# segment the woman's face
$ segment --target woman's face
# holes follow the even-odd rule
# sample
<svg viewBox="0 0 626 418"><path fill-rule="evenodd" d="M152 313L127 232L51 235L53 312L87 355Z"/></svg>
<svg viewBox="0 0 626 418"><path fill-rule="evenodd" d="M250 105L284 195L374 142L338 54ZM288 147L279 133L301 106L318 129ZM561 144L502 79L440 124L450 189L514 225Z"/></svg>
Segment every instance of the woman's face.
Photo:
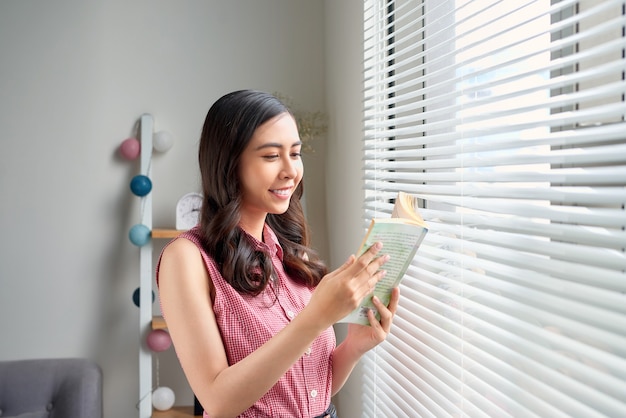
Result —
<svg viewBox="0 0 626 418"><path fill-rule="evenodd" d="M253 224L261 220L264 222L267 213L277 214L284 213L288 208L291 197L303 177L303 166L301 158L301 144L295 120L289 113L282 113L264 123L257 128L241 157L239 174L242 188L242 201L241 216L243 223Z"/></svg>

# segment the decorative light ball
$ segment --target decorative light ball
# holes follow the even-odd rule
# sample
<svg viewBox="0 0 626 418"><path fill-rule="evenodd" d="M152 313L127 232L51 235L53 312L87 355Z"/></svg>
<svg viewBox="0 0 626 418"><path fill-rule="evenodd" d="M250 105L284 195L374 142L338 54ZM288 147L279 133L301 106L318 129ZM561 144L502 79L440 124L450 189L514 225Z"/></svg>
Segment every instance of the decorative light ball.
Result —
<svg viewBox="0 0 626 418"><path fill-rule="evenodd" d="M130 184L130 188L133 193L138 196L142 197L146 195L151 191L152 187L152 183L149 177L142 175L137 175L132 178Z"/></svg>
<svg viewBox="0 0 626 418"><path fill-rule="evenodd" d="M121 144L119 148L120 155L125 159L129 160L133 160L137 158L140 154L141 146L139 140L131 137L124 140Z"/></svg>
<svg viewBox="0 0 626 418"><path fill-rule="evenodd" d="M133 293L132 297L134 304L138 307L140 307L140 287L137 287ZM152 291L152 303L154 303L155 299L155 293L156 292Z"/></svg>
<svg viewBox="0 0 626 418"><path fill-rule="evenodd" d="M174 140L172 134L166 131L159 131L154 134L153 139L153 147L156 151L161 152L165 152L169 150L173 146Z"/></svg>
<svg viewBox="0 0 626 418"><path fill-rule="evenodd" d="M152 396L152 403L154 408L161 411L165 411L171 409L174 404L175 400L175 395L172 389L164 386L160 386L153 391Z"/></svg>
<svg viewBox="0 0 626 418"><path fill-rule="evenodd" d="M151 233L150 229L146 226L142 224L137 224L130 228L129 234L129 238L132 243L137 246L141 247L148 243L151 237Z"/></svg>
<svg viewBox="0 0 626 418"><path fill-rule="evenodd" d="M161 352L166 350L170 347L172 342L170 336L168 332L162 329L151 330L146 339L147 346L153 351L157 352Z"/></svg>

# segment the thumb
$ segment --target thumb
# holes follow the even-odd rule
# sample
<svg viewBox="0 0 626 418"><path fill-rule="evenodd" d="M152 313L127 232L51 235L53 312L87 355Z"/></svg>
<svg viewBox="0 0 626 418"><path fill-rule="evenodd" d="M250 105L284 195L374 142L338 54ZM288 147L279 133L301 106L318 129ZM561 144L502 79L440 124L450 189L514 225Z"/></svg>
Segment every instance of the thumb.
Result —
<svg viewBox="0 0 626 418"><path fill-rule="evenodd" d="M344 263L344 264L339 267L336 271L338 271L339 272L344 270L351 266L355 262L356 258L354 254L353 254L348 257L348 258Z"/></svg>
<svg viewBox="0 0 626 418"><path fill-rule="evenodd" d="M356 259L355 255L353 254L348 257L348 258L342 265L328 274L327 277L330 277L335 276L341 273L347 269L352 265L353 265Z"/></svg>

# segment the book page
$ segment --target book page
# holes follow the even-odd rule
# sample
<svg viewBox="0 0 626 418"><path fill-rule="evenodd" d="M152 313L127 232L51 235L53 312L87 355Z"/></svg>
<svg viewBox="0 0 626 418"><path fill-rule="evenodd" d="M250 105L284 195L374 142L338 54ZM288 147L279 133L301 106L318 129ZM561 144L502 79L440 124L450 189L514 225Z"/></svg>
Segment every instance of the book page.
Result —
<svg viewBox="0 0 626 418"><path fill-rule="evenodd" d="M416 208L418 207L416 198L413 196L404 192L399 192L394 205L392 213L392 218L403 218L408 219L417 223L423 226L427 226Z"/></svg>

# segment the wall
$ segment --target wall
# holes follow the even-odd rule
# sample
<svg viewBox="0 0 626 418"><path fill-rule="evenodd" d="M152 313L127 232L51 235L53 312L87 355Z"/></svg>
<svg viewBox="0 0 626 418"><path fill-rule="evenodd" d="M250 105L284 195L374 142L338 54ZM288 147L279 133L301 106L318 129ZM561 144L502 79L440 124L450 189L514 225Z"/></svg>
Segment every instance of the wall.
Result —
<svg viewBox="0 0 626 418"><path fill-rule="evenodd" d="M327 212L330 267L335 268L339 267L349 255L356 251L364 232L363 228L361 203L364 195L362 189L362 111L363 11L363 2L359 0L345 0L339 1L325 0L326 63L327 107L330 118L328 138L326 190L327 190ZM335 399L341 418L361 417L361 382L358 367ZM335 326L338 342L345 336L345 324Z"/></svg>
<svg viewBox="0 0 626 418"><path fill-rule="evenodd" d="M0 359L83 356L96 359L104 369L105 417L136 417L138 397L138 310L130 299L139 282L138 249L127 240L128 229L139 220L139 200L129 191L129 180L139 171L138 162L121 161L116 150L122 140L135 134L137 120L145 112L154 114L156 130L169 130L177 140L171 151L153 157L154 226L173 226L175 201L186 192L198 189L196 150L203 119L211 103L229 90L245 88L279 91L309 110L324 110L324 3L304 0L224 1L217 0L173 1L152 0L89 2L77 0L0 1L0 331ZM315 247L327 258L325 219L325 147L321 140L314 155L305 156L307 197ZM159 355L160 384L174 388L179 405L192 403L171 349Z"/></svg>

